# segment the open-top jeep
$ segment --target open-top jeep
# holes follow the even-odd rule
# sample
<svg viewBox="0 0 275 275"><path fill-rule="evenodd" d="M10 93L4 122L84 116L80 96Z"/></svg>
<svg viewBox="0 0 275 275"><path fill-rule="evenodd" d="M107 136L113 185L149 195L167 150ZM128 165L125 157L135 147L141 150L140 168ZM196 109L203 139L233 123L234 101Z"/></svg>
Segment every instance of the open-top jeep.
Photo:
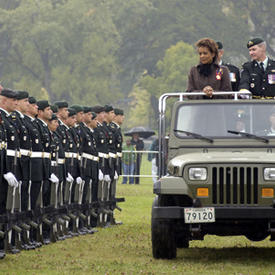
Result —
<svg viewBox="0 0 275 275"><path fill-rule="evenodd" d="M213 234L222 236L239 235L245 235L250 241L261 241L269 235L271 241L275 241L275 128L275 107L274 100L250 100L238 99L239 93L231 93L234 99L190 100L192 95L184 93L166 94L161 97L159 103L160 114L159 135L159 145L160 149L159 166L160 179L154 186L155 199L153 204L151 230L153 257L158 258L175 258L177 248L188 248L190 240L202 240L206 234ZM167 99L176 97L180 99L173 105L168 144L166 139L165 112ZM167 163L167 173L165 167Z"/></svg>

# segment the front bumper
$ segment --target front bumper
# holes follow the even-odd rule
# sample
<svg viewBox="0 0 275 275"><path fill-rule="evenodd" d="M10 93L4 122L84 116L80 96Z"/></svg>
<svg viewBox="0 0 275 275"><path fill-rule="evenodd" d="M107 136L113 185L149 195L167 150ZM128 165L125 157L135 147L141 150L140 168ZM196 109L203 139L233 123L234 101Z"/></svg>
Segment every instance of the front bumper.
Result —
<svg viewBox="0 0 275 275"><path fill-rule="evenodd" d="M215 217L216 221L219 220L252 220L254 219L259 220L266 219L271 220L275 220L275 208L271 207L215 207ZM152 212L152 219L184 219L184 207L153 207Z"/></svg>

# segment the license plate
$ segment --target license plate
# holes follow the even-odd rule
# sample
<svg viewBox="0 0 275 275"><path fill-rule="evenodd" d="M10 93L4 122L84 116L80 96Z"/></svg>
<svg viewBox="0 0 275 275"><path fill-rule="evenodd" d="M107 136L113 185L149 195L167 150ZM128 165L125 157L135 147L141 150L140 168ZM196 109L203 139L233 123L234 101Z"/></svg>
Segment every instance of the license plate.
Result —
<svg viewBox="0 0 275 275"><path fill-rule="evenodd" d="M184 211L184 217L185 223L206 223L215 222L215 209L211 207L206 207L204 208L185 208Z"/></svg>

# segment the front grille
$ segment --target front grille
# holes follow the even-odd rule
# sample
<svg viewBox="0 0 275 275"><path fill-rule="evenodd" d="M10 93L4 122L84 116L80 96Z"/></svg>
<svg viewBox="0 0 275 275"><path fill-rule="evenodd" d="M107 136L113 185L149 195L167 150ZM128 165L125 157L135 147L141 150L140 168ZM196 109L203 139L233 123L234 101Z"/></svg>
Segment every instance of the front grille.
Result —
<svg viewBox="0 0 275 275"><path fill-rule="evenodd" d="M258 204L258 179L259 177L258 172L258 168L251 166L247 167L233 166L224 166L222 167L216 166L212 168L212 200L213 204Z"/></svg>

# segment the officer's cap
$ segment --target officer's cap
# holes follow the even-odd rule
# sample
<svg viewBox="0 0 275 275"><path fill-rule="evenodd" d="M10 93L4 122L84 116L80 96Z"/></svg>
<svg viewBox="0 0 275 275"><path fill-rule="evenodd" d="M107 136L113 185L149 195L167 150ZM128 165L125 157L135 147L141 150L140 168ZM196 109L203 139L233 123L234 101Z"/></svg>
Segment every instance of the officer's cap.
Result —
<svg viewBox="0 0 275 275"><path fill-rule="evenodd" d="M65 101L58 101L53 104L56 105L58 109L64 108L68 108L68 103Z"/></svg>
<svg viewBox="0 0 275 275"><path fill-rule="evenodd" d="M114 109L115 115L124 115L124 111L122 109L116 108Z"/></svg>
<svg viewBox="0 0 275 275"><path fill-rule="evenodd" d="M0 94L2 96L9 98L16 98L17 94L18 93L10 89L3 89Z"/></svg>
<svg viewBox="0 0 275 275"><path fill-rule="evenodd" d="M33 96L29 97L29 99L28 99L30 104L35 104L37 102L35 98L36 97L31 97Z"/></svg>
<svg viewBox="0 0 275 275"><path fill-rule="evenodd" d="M57 113L58 111L58 106L54 104L55 105L52 105L50 106L53 113Z"/></svg>
<svg viewBox="0 0 275 275"><path fill-rule="evenodd" d="M70 117L77 114L76 110L72 108L68 108L68 116Z"/></svg>
<svg viewBox="0 0 275 275"><path fill-rule="evenodd" d="M58 117L54 114L53 113L51 119L49 119L49 121L58 120Z"/></svg>
<svg viewBox="0 0 275 275"><path fill-rule="evenodd" d="M49 103L47 100L39 100L41 101L37 101L38 110L43 110L51 105Z"/></svg>
<svg viewBox="0 0 275 275"><path fill-rule="evenodd" d="M261 43L265 41L264 40L260 38L256 38L249 40L247 44L247 48L249 48L256 45Z"/></svg>
<svg viewBox="0 0 275 275"><path fill-rule="evenodd" d="M112 106L110 105L105 105L104 107L104 111L107 112L113 111L114 110Z"/></svg>
<svg viewBox="0 0 275 275"><path fill-rule="evenodd" d="M29 95L27 91L17 91L16 99L19 100L25 99L29 97Z"/></svg>
<svg viewBox="0 0 275 275"><path fill-rule="evenodd" d="M92 112L92 120L94 120L97 116L98 115L94 112Z"/></svg>
<svg viewBox="0 0 275 275"><path fill-rule="evenodd" d="M96 113L97 114L98 114L105 111L104 107L102 106L97 105L93 107L92 106L92 111Z"/></svg>
<svg viewBox="0 0 275 275"><path fill-rule="evenodd" d="M218 47L218 51L219 50L223 49L223 44L219 41L216 42L216 43Z"/></svg>
<svg viewBox="0 0 275 275"><path fill-rule="evenodd" d="M88 106L83 106L83 112L86 113L93 111L92 110L92 108Z"/></svg>
<svg viewBox="0 0 275 275"><path fill-rule="evenodd" d="M83 107L79 105L73 105L69 107L73 109L77 112L76 113L82 112L83 111Z"/></svg>

